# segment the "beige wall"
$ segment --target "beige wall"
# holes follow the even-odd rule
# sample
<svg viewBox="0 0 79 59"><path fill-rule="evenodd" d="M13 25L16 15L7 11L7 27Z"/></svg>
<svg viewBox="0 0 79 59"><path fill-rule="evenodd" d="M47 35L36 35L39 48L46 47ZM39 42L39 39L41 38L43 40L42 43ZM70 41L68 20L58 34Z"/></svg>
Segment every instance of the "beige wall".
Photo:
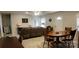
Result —
<svg viewBox="0 0 79 59"><path fill-rule="evenodd" d="M13 36L17 36L17 28L18 26L16 25L21 25L18 27L29 27L30 24L32 27L35 27L35 25L33 21L34 19L35 21L35 19L39 21L42 17L38 16L40 17L36 17L31 15L19 14L11 14L11 22L12 26L11 24L12 30L12 34ZM22 23L22 18L28 18L28 23Z"/></svg>
<svg viewBox="0 0 79 59"><path fill-rule="evenodd" d="M57 16L62 16L63 24L63 29L64 31L64 27L68 26L66 27L72 27L73 29L76 28L76 14L78 13L74 12L57 12L57 13L46 15L41 17L45 17L46 21L46 26L49 25L53 26L55 29L55 21ZM17 34L17 24L18 24L22 25L19 27L28 27L30 25L34 26L33 25L33 21L32 23L33 19L32 16L28 15L20 14L11 14L11 22L12 26L11 24L12 28L12 35L16 36ZM24 23L24 25L22 22L22 18L28 18L28 23ZM51 18L52 20L52 22L48 22L50 21L47 19Z"/></svg>
<svg viewBox="0 0 79 59"><path fill-rule="evenodd" d="M11 18L12 30L12 35L15 36L17 35L17 28L18 26L16 25L21 25L18 27L29 27L27 26L32 25L32 18L31 20L32 16L28 15L20 14L11 14ZM28 23L22 23L22 18L28 18Z"/></svg>
<svg viewBox="0 0 79 59"><path fill-rule="evenodd" d="M73 29L76 28L76 16L77 12L73 12L69 11L71 12L68 11L66 12L59 12L52 14L46 15L45 18L46 16L47 25L50 25L54 27L55 29L55 23L56 17L61 16L62 17L63 25L63 31L65 27L72 27ZM52 20L52 22L49 22L48 19L51 18Z"/></svg>

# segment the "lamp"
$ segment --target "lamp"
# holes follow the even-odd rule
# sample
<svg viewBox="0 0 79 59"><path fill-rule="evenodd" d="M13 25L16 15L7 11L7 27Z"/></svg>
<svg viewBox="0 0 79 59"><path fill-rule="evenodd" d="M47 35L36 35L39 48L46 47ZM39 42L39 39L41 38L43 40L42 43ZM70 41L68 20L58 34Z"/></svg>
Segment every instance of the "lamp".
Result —
<svg viewBox="0 0 79 59"><path fill-rule="evenodd" d="M21 23L17 23L17 27L21 26Z"/></svg>
<svg viewBox="0 0 79 59"><path fill-rule="evenodd" d="M57 19L58 20L62 20L62 17L58 16Z"/></svg>

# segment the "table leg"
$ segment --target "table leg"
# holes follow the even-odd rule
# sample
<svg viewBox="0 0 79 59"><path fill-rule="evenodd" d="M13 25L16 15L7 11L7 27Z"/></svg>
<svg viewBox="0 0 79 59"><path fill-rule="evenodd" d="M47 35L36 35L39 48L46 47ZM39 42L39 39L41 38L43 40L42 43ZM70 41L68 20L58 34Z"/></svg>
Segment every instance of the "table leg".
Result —
<svg viewBox="0 0 79 59"><path fill-rule="evenodd" d="M62 42L59 41L59 37L57 37L56 40L56 47L58 48L60 43Z"/></svg>
<svg viewBox="0 0 79 59"><path fill-rule="evenodd" d="M57 37L56 39L56 43L57 41L59 44L60 40L59 42L59 37Z"/></svg>

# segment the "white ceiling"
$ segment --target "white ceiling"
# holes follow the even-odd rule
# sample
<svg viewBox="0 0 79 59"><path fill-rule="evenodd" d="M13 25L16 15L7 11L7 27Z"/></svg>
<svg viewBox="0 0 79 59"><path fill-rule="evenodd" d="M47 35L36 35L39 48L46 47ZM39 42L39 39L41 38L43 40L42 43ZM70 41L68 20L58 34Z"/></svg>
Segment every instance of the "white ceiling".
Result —
<svg viewBox="0 0 79 59"><path fill-rule="evenodd" d="M36 11L0 11L0 13L9 13L20 14L25 14L34 15L34 12ZM44 15L57 12L59 11L40 11L40 15Z"/></svg>

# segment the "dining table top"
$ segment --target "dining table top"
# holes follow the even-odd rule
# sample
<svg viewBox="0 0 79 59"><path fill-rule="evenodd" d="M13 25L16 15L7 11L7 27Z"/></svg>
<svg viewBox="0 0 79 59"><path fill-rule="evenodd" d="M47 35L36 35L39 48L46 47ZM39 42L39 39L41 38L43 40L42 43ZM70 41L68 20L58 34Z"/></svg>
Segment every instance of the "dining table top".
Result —
<svg viewBox="0 0 79 59"><path fill-rule="evenodd" d="M66 36L70 34L70 33L66 31L62 31L54 32L56 31L51 31L50 33L49 31L47 35L49 36L58 37Z"/></svg>

